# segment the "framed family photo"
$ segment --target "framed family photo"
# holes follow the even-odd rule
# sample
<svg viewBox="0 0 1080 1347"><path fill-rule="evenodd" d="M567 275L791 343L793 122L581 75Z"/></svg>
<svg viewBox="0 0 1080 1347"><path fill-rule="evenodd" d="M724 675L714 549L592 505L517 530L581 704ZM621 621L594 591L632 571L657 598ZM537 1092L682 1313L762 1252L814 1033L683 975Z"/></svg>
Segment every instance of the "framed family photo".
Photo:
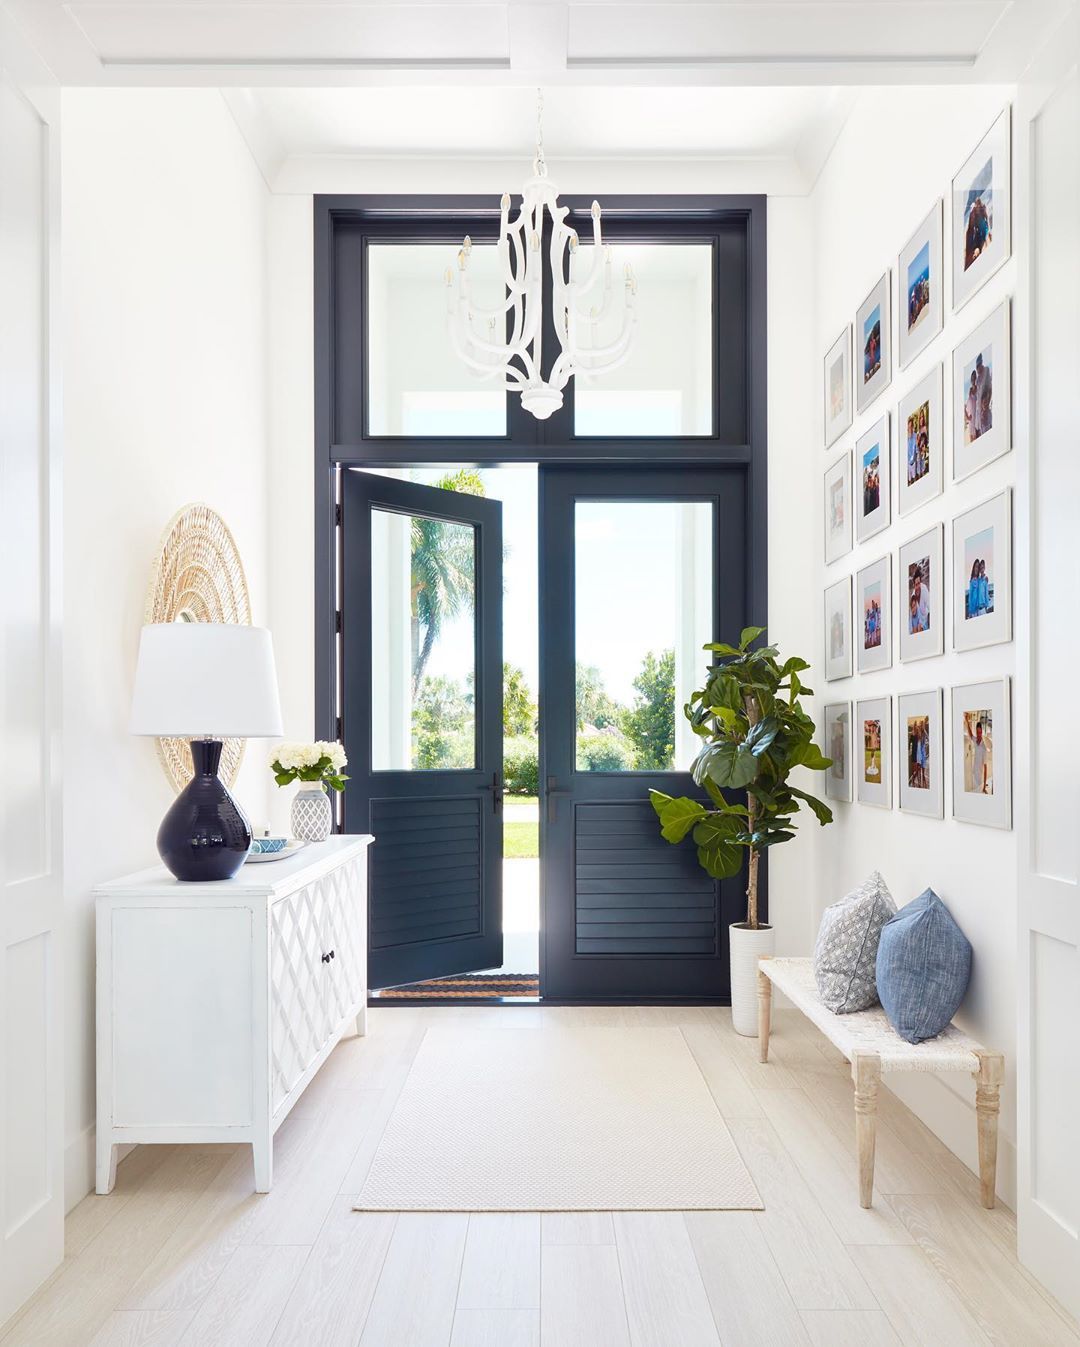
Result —
<svg viewBox="0 0 1080 1347"><path fill-rule="evenodd" d="M1011 449L1011 369L1009 300L1005 300L954 350L952 387L953 451L953 477L958 481Z"/></svg>
<svg viewBox="0 0 1080 1347"><path fill-rule="evenodd" d="M892 808L891 780L891 697L886 697L857 702L855 727L858 768L857 798L859 802L888 809Z"/></svg>
<svg viewBox="0 0 1080 1347"><path fill-rule="evenodd" d="M1012 640L1012 592L1011 490L1007 488L994 497L959 516L953 521L953 645L956 650L968 650Z"/></svg>
<svg viewBox="0 0 1080 1347"><path fill-rule="evenodd" d="M943 404L943 367L940 363L900 400L898 412L898 509L901 516L907 514L940 494L943 489L944 435Z"/></svg>
<svg viewBox="0 0 1080 1347"><path fill-rule="evenodd" d="M887 527L891 520L891 463L889 418L887 413L856 441L855 460L859 483L859 500L856 518L857 539L861 542Z"/></svg>
<svg viewBox="0 0 1080 1347"><path fill-rule="evenodd" d="M898 266L900 297L898 360L900 368L906 368L943 328L943 203L940 197L899 255Z"/></svg>
<svg viewBox="0 0 1080 1347"><path fill-rule="evenodd" d="M825 792L827 797L846 802L852 801L852 736L851 732L852 706L850 701L826 704L824 709L823 744L822 751L832 762L825 775Z"/></svg>
<svg viewBox="0 0 1080 1347"><path fill-rule="evenodd" d="M824 357L824 397L825 419L824 431L825 447L831 446L840 435L850 427L853 418L851 364L852 331L850 323Z"/></svg>
<svg viewBox="0 0 1080 1347"><path fill-rule="evenodd" d="M851 577L847 576L825 590L824 618L825 628L825 681L832 681L852 676L851 616L852 612L851 587Z"/></svg>
<svg viewBox="0 0 1080 1347"><path fill-rule="evenodd" d="M890 276L887 270L858 309L855 323L856 409L861 413L891 382L891 343Z"/></svg>
<svg viewBox="0 0 1080 1347"><path fill-rule="evenodd" d="M899 733L902 756L899 783L899 805L901 810L941 819L944 813L942 729L942 691L937 689L927 692L904 694L898 698Z"/></svg>
<svg viewBox="0 0 1080 1347"><path fill-rule="evenodd" d="M1011 740L1009 679L1002 679L954 687L951 694L953 785L953 817L968 822L1005 829L1011 828Z"/></svg>
<svg viewBox="0 0 1080 1347"><path fill-rule="evenodd" d="M899 555L899 583L900 629L899 658L902 663L942 654L944 650L944 624L943 603L945 588L943 561L943 526L938 524L901 547Z"/></svg>
<svg viewBox="0 0 1080 1347"><path fill-rule="evenodd" d="M952 270L953 308L958 311L1009 257L1011 249L1011 124L1010 109L1006 107L952 181Z"/></svg>
<svg viewBox="0 0 1080 1347"><path fill-rule="evenodd" d="M852 549L852 503L851 452L845 452L839 460L826 472L824 482L824 518L825 560L827 564L835 561Z"/></svg>
<svg viewBox="0 0 1080 1347"><path fill-rule="evenodd" d="M891 638L891 556L887 555L859 571L856 578L856 611L859 623L858 653L857 666L860 673L870 672L890 667L892 663Z"/></svg>

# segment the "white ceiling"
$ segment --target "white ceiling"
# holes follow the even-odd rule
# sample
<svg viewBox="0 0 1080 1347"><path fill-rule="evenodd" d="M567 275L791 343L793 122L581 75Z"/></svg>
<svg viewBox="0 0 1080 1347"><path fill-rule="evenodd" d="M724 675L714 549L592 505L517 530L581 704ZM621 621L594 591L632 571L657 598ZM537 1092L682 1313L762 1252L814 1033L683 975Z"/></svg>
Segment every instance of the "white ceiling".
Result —
<svg viewBox="0 0 1080 1347"><path fill-rule="evenodd" d="M633 190L631 164L648 165L652 191L677 190L687 161L711 164L699 190L803 192L813 183L861 85L1013 82L1073 0L706 0L660 3L590 0L538 4L523 0L122 0L0 0L65 86L220 86L269 184L279 191L413 190L420 175L431 190L486 191L493 176L513 187L527 173L534 142L536 84L547 89L545 132L551 170L564 191L577 191L574 164L596 191Z"/></svg>
<svg viewBox="0 0 1080 1347"><path fill-rule="evenodd" d="M629 3L625 0L569 0L559 3L380 0L0 0L20 21L63 83L284 84L359 84L428 80L438 71L450 82L529 83L540 70L550 82L812 84L978 80L996 83L1013 81L1050 24L1069 6L1069 0L704 0L693 3Z"/></svg>

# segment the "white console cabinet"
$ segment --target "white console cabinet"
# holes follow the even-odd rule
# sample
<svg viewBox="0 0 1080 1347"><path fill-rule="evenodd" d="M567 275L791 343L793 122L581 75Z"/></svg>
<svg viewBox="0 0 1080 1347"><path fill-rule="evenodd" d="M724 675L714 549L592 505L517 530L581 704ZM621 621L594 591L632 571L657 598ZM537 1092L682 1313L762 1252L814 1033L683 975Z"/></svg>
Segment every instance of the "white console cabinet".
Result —
<svg viewBox="0 0 1080 1347"><path fill-rule="evenodd" d="M340 1038L355 1024L357 1034L366 1032L367 836L335 836L278 861L244 865L234 879L213 883L182 883L161 866L97 888L97 1192L108 1193L115 1183L117 1146L133 1143L240 1142L252 1145L256 1191L270 1191L274 1133Z"/></svg>

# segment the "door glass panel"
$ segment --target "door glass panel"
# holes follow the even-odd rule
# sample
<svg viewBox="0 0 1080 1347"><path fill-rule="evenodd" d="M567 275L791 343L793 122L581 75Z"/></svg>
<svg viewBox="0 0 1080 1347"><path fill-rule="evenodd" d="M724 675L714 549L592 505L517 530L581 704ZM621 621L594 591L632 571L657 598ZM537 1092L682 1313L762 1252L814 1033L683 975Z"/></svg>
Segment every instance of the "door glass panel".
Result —
<svg viewBox="0 0 1080 1347"><path fill-rule="evenodd" d="M692 691L701 683L709 659L701 647L713 639L713 511L711 503L578 501L575 510L575 639L577 694L576 766L578 771L686 771L697 752L697 739L681 712Z"/></svg>
<svg viewBox="0 0 1080 1347"><path fill-rule="evenodd" d="M506 434L506 393L491 382L475 379L454 349L447 326L445 270L455 264L456 244L370 244L367 253L367 342L368 434L374 436L502 436ZM499 306L505 295L494 245L474 244L468 270L473 303L485 309Z"/></svg>
<svg viewBox="0 0 1080 1347"><path fill-rule="evenodd" d="M371 521L372 571L372 766L374 770L474 769L476 765L475 652L476 539L473 526L374 508Z"/></svg>
<svg viewBox="0 0 1080 1347"><path fill-rule="evenodd" d="M609 373L574 381L574 433L579 436L707 436L713 434L713 398L712 247L706 244L618 244L611 246L613 293L608 314L592 327L591 344L599 348L615 340L622 324L622 278L626 264L631 266L637 280L637 321L627 361ZM589 324L581 323L578 331L589 332Z"/></svg>

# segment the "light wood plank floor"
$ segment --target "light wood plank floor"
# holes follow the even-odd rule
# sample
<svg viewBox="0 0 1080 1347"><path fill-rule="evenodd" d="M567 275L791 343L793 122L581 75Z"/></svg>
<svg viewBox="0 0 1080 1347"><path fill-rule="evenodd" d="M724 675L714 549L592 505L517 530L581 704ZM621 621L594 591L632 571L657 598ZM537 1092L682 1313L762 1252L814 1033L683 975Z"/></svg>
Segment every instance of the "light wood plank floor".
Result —
<svg viewBox="0 0 1080 1347"><path fill-rule="evenodd" d="M255 1196L248 1150L237 1147L140 1147L121 1163L115 1193L87 1198L67 1218L67 1257L56 1274L0 1336L4 1347L587 1347L840 1347L844 1344L904 1344L913 1347L1080 1347L1076 1326L1015 1261L1015 1224L1009 1211L981 1209L976 1179L891 1095L882 1100L874 1210L864 1213L857 1203L851 1085L843 1060L797 1012L776 1012L770 1066L756 1062L756 1044L733 1035L727 1011L704 1009L532 1007L375 1008L367 1037L341 1043L276 1137L274 1192ZM350 1209L427 1025L450 1022L541 1031L555 1025L680 1025L765 1200L763 1213L357 1214Z"/></svg>

